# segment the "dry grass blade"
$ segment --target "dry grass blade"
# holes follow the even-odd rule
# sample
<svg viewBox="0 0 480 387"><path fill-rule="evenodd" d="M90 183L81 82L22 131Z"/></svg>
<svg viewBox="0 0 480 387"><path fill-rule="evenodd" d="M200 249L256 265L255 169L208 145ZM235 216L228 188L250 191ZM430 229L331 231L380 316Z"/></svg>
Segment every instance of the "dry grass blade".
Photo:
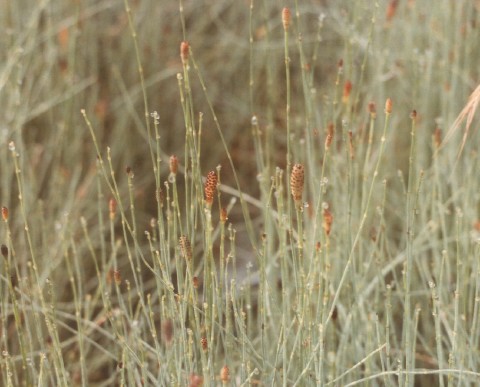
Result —
<svg viewBox="0 0 480 387"><path fill-rule="evenodd" d="M466 119L466 124L461 145L458 153L457 158L459 157L463 150L466 143L467 137L476 111L480 102L480 84L473 92L470 96L468 102L462 110L446 134L442 144L440 147L441 149L447 143L460 126L462 122Z"/></svg>

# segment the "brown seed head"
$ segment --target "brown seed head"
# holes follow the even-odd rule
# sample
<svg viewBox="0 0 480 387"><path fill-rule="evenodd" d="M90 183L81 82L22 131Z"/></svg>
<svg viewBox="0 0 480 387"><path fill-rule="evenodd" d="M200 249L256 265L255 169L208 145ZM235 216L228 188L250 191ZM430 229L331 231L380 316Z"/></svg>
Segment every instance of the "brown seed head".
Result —
<svg viewBox="0 0 480 387"><path fill-rule="evenodd" d="M412 110L411 115L410 113L410 117L412 120L416 120L417 116L417 112L416 110Z"/></svg>
<svg viewBox="0 0 480 387"><path fill-rule="evenodd" d="M327 132L327 136L325 142L325 149L329 149L333 141L334 133L334 125L333 123L329 123L328 125Z"/></svg>
<svg viewBox="0 0 480 387"><path fill-rule="evenodd" d="M8 247L4 244L2 244L0 249L1 251L2 256L6 259L8 258Z"/></svg>
<svg viewBox="0 0 480 387"><path fill-rule="evenodd" d="M200 341L201 341L201 344L203 351L207 351L208 349L208 342L206 337L202 337Z"/></svg>
<svg viewBox="0 0 480 387"><path fill-rule="evenodd" d="M336 306L335 306L333 311L331 317L333 321L336 321L338 317L338 311Z"/></svg>
<svg viewBox="0 0 480 387"><path fill-rule="evenodd" d="M351 81L347 80L344 85L343 92L342 102L345 104L349 101L352 88L352 84Z"/></svg>
<svg viewBox="0 0 480 387"><path fill-rule="evenodd" d="M224 365L221 370L220 374L220 378L223 383L223 384L227 384L230 379L230 373L229 369L227 365Z"/></svg>
<svg viewBox="0 0 480 387"><path fill-rule="evenodd" d="M57 35L57 37L58 43L61 49L61 50L66 51L68 47L69 43L69 31L67 27L62 27L64 28L61 28Z"/></svg>
<svg viewBox="0 0 480 387"><path fill-rule="evenodd" d="M385 105L385 112L387 115L391 114L393 107L393 103L391 99L389 98L387 98Z"/></svg>
<svg viewBox="0 0 480 387"><path fill-rule="evenodd" d="M325 208L323 212L323 219L324 217L323 225L325 232L327 236L330 235L332 223L333 223L333 216L331 212L326 208Z"/></svg>
<svg viewBox="0 0 480 387"><path fill-rule="evenodd" d="M226 208L222 207L220 211L220 219L221 223L225 223L228 219L228 216Z"/></svg>
<svg viewBox="0 0 480 387"><path fill-rule="evenodd" d="M200 285L200 279L196 276L195 276L192 278L193 286L195 289L198 289Z"/></svg>
<svg viewBox="0 0 480 387"><path fill-rule="evenodd" d="M189 387L199 387L203 386L203 377L202 377L199 375L192 373L190 376L190 381Z"/></svg>
<svg viewBox="0 0 480 387"><path fill-rule="evenodd" d="M131 167L130 166L126 166L125 171L127 175L130 175L132 171Z"/></svg>
<svg viewBox="0 0 480 387"><path fill-rule="evenodd" d="M189 43L186 41L182 41L180 47L180 57L181 55L182 64L185 65L188 63L189 53Z"/></svg>
<svg viewBox="0 0 480 387"><path fill-rule="evenodd" d="M178 159L176 155L172 155L171 157L170 155L169 164L170 172L172 175L176 175L178 170Z"/></svg>
<svg viewBox="0 0 480 387"><path fill-rule="evenodd" d="M399 1L400 0L391 0L387 8L386 13L386 21L389 22L392 20L396 13L397 8Z"/></svg>
<svg viewBox="0 0 480 387"><path fill-rule="evenodd" d="M370 103L369 101L368 108L369 112L372 118L376 118L376 106L375 102L371 101Z"/></svg>
<svg viewBox="0 0 480 387"><path fill-rule="evenodd" d="M211 206L213 202L218 180L217 175L215 171L210 171L207 176L206 181L204 187L205 200L208 206Z"/></svg>
<svg viewBox="0 0 480 387"><path fill-rule="evenodd" d="M179 241L181 252L185 260L190 261L191 261L192 257L192 249L191 244L187 236L184 235L180 236Z"/></svg>
<svg viewBox="0 0 480 387"><path fill-rule="evenodd" d="M3 206L1 209L2 219L6 222L8 221L9 215L9 211L7 207Z"/></svg>
<svg viewBox="0 0 480 387"><path fill-rule="evenodd" d="M290 8L285 7L282 11L282 19L283 27L285 31L289 29L291 18L291 13L289 9Z"/></svg>
<svg viewBox="0 0 480 387"><path fill-rule="evenodd" d="M109 201L109 215L111 220L114 220L116 213L117 207L117 203L115 199L111 198Z"/></svg>
<svg viewBox="0 0 480 387"><path fill-rule="evenodd" d="M301 164L294 164L292 170L290 180L290 185L291 191L293 198L296 203L300 202L302 199L303 190L304 186L304 166Z"/></svg>

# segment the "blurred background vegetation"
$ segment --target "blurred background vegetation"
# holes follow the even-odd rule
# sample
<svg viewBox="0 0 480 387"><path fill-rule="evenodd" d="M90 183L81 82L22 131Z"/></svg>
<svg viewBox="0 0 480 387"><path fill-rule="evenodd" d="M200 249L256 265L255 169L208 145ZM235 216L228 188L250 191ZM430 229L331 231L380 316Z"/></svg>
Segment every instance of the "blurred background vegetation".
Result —
<svg viewBox="0 0 480 387"><path fill-rule="evenodd" d="M2 72L2 142L16 140L17 147L28 146L25 162L34 164L36 187L31 199L50 197L51 190L76 191L93 167L92 144L79 112L82 107L91 115L101 146L112 147L115 166L120 170L129 165L137 172L136 178L146 178L144 109L134 48L123 1L40 1L33 7L28 0L15 2L3 1L1 20L5 30L1 40L4 58ZM328 120L336 119L327 113L332 105L332 93L339 59L344 61L343 79L352 82L355 100L349 108L368 119L367 105L371 100L380 104L390 95L400 113L396 117L399 127L408 126L408 112L416 108L426 130L432 131L435 126L446 129L461 109L478 78L477 60L479 48L474 39L478 10L477 2L443 2L438 8L419 1L382 2L376 5L368 1L331 1L300 1L298 8L301 18L291 38L292 102L292 120L299 133L315 129L323 132ZM254 2L250 20L250 1L229 2L189 1L184 2L185 34L182 29L178 2L131 1L131 7L145 79L149 110L159 112L164 155L181 152L184 145L184 125L176 77L181 68L179 45L182 40L188 40L205 80L210 97L241 175L250 178L254 169L252 144L247 135L252 115L257 115L261 126L278 134L285 128L283 31L279 14L284 4L266 1ZM225 161L225 151L218 145L218 137L198 82L192 82L196 111L205 113L203 164L210 169ZM299 53L296 49L299 37L316 97L314 122L306 122ZM409 140L403 131L396 131L394 142L400 152ZM281 146L285 139L279 134L275 145ZM404 160L400 156L395 162L402 169ZM284 162L280 147L278 165ZM5 180L9 173L1 173Z"/></svg>

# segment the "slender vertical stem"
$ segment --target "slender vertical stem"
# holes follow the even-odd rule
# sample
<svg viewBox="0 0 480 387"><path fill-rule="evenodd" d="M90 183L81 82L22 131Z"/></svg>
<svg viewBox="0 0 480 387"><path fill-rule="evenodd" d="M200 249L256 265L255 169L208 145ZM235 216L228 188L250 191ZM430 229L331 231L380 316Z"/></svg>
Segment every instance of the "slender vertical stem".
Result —
<svg viewBox="0 0 480 387"><path fill-rule="evenodd" d="M414 369L414 361L415 359L413 355L415 351L412 341L413 334L411 324L412 320L411 309L411 287L413 271L413 258L414 222L415 214L413 189L414 185L415 138L416 124L416 110L411 113L411 139L409 163L409 169L406 204L406 216L407 238L406 255L405 280L405 290L404 313L403 330L405 358L405 367L406 371L405 378L405 386L409 387L413 386L413 378L409 372Z"/></svg>

